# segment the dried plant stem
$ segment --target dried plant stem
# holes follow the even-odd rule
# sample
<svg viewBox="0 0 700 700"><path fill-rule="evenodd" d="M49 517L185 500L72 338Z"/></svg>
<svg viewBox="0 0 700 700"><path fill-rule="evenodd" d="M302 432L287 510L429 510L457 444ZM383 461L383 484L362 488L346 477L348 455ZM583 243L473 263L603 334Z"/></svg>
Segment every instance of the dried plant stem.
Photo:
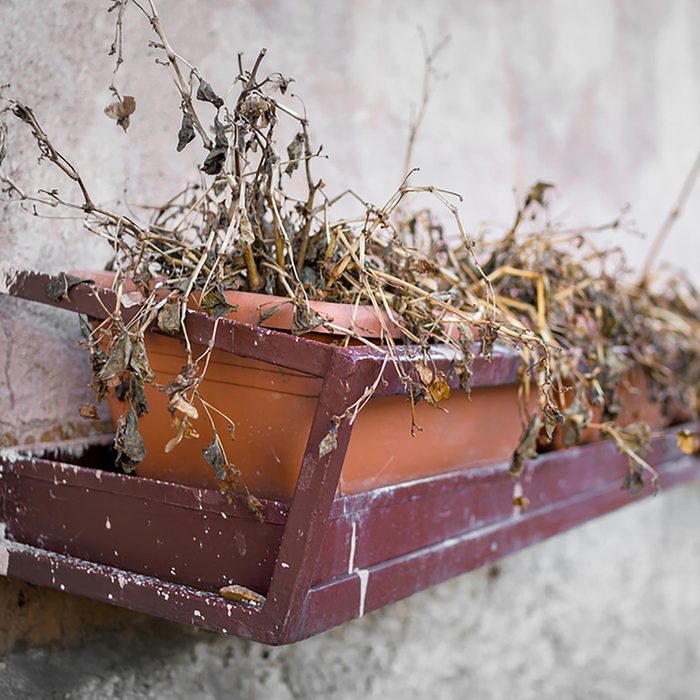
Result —
<svg viewBox="0 0 700 700"><path fill-rule="evenodd" d="M700 151L699 151L687 175L677 199L659 231L653 240L642 268L642 281L647 280L655 263L659 261L659 254L661 249L668 237L671 231L673 226L680 215L694 187L700 172Z"/></svg>

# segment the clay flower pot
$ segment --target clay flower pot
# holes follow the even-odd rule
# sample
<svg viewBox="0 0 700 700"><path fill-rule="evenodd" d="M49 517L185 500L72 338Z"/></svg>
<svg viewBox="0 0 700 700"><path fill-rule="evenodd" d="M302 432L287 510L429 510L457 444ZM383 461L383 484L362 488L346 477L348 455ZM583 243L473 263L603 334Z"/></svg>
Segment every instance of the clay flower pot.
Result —
<svg viewBox="0 0 700 700"><path fill-rule="evenodd" d="M509 460L522 431L516 385L473 388L471 400L462 391L456 391L437 408L422 402L416 406L416 423L423 428L412 438L410 404L405 396L375 397L358 413L343 467L339 488L342 493L354 493L468 466L477 467ZM235 425L235 438L226 451L255 496L288 499L292 497L323 380L319 378L214 349L199 391L206 401L227 415ZM139 419L139 428L144 440L147 455L137 468L138 475L195 486L216 487L213 469L205 461L201 452L211 440L211 428L205 415L191 421L200 437L183 440L167 454L164 447L174 435L166 394L153 385L145 387L150 411ZM261 325L289 333L294 311L289 299L245 292L226 292L227 301L238 306L229 318L256 324L264 312L277 308ZM145 345L157 385L166 385L173 381L185 363L185 349L179 339L156 333L146 333ZM374 308L311 301L312 308L339 325L371 338L379 337L381 325ZM79 271L79 276L92 278L98 285L111 287L112 274ZM313 332L314 341L332 342L342 337L321 327ZM124 409L124 404L111 395L108 401L115 424ZM213 415L218 433L226 440L228 422L221 416ZM204 347L193 347L195 356L204 351Z"/></svg>

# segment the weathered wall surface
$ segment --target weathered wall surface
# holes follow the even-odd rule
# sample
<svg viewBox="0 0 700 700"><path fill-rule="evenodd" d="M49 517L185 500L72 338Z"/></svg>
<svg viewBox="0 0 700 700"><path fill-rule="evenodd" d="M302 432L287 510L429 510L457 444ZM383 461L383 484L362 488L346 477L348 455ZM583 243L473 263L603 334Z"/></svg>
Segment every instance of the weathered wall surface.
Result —
<svg viewBox="0 0 700 700"><path fill-rule="evenodd" d="M611 218L629 201L640 231L654 234L674 199L700 143L700 3L631 0L470 2L245 2L169 0L160 10L173 44L221 90L231 83L239 49L251 60L261 46L268 47L267 67L296 77L294 89L304 96L315 139L332 158L318 165L331 193L351 186L371 201L384 202L400 181L410 106L417 101L422 64L418 27L433 41L452 34L438 66L445 76L437 85L415 153L419 181L456 189L466 196L461 211L468 228L511 220L514 187L521 194L536 178L558 183L554 212L572 223L595 223ZM637 506L508 559L495 577L487 570L468 575L316 639L276 650L191 632L92 604L3 582L0 588L0 647L62 640L73 645L68 650L17 650L0 661L0 697L61 697L426 697L696 698L700 645L696 622L700 609L700 538L697 521L700 492L692 487ZM112 19L101 4L64 0L0 0L0 84L12 83L10 94L34 106L48 132L82 171L97 201L137 204L162 200L174 191L197 157L194 148L175 154L178 96L145 47L148 31L135 11L126 20L126 62L118 76L122 91L137 98L137 110L127 136L103 115L112 64L106 53L112 38ZM75 417L75 407L87 396L84 354L75 351L75 322L62 314L0 300L0 441L5 444L75 437L89 429ZM48 271L102 265L110 255L104 244L81 231L79 221L35 219L14 205L0 204L1 260ZM13 124L5 168L26 186L65 187L46 167L37 169L34 144ZM700 197L693 197L663 255L698 278ZM119 630L90 644L79 639L99 622L120 624ZM638 264L647 249L644 239L615 238Z"/></svg>

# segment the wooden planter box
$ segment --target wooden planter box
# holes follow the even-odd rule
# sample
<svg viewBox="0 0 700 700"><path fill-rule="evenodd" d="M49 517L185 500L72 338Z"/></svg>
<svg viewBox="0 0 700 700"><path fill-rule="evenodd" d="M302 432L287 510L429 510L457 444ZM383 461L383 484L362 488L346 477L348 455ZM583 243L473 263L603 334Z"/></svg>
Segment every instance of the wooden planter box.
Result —
<svg viewBox="0 0 700 700"><path fill-rule="evenodd" d="M0 573L186 623L271 644L286 644L322 631L621 506L633 500L621 488L628 461L607 441L543 455L527 464L519 482L530 502L524 513L512 506L515 486L505 462L475 468L467 463L460 469L355 494L340 493L339 486L352 428L345 420L338 429L337 448L321 455L319 448L332 418L354 403L375 380L384 359L381 354L364 347L342 348L298 339L250 325L220 320L215 347L235 355L320 377L321 386L292 497L285 500L263 499L264 523L251 516L243 502L228 503L219 491L114 473L112 456L106 448L89 450L78 464L69 464L63 457L3 459L0 483ZM70 291L70 299L55 304L45 295L50 276L24 272L11 279L10 294L99 317L115 305L111 293L81 284ZM700 461L677 451L672 428L656 438L648 458L660 473L662 488L689 481L700 474ZM473 384L476 388L514 385L519 357L499 350L491 363L477 360ZM190 312L186 327L192 342L208 343L214 323L205 315ZM218 589L234 583L266 595L261 606L222 598ZM393 396L402 393L402 384L388 366L378 395ZM437 347L430 351L452 385L457 386L447 350ZM132 306L123 308L125 318L135 311Z"/></svg>

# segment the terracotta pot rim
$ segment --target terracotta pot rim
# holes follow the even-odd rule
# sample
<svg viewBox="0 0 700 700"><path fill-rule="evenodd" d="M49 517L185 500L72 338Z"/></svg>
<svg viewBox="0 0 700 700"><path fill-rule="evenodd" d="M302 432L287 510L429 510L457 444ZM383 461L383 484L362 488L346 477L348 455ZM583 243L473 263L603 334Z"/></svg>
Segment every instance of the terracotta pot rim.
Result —
<svg viewBox="0 0 700 700"><path fill-rule="evenodd" d="M292 298L255 292L231 290L224 293L227 302L239 308L235 311L225 317L266 328L290 332L292 327L294 311ZM387 330L385 330L375 309L371 306L319 301L309 301L309 307L335 325L349 329L363 338L380 338L388 331L393 339L400 340L402 336L400 331L394 322L384 310L380 310L380 316ZM92 279L99 287L110 288L115 276L114 272L77 269L69 273L85 279ZM308 332L319 334L344 337L348 334L340 330L320 325ZM267 318L260 323L260 316L267 311L271 311L275 306L279 307ZM127 280L126 291L135 292L136 288L131 281ZM199 294L194 292L193 299L198 302Z"/></svg>

